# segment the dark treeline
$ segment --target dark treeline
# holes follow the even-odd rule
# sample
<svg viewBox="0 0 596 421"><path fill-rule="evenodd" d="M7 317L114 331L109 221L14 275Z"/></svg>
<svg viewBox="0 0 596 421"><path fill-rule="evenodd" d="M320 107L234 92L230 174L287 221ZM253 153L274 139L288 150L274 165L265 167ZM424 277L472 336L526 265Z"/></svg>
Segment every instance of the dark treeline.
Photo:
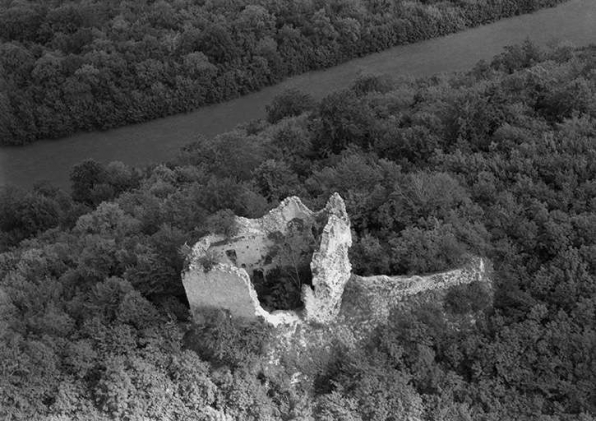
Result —
<svg viewBox="0 0 596 421"><path fill-rule="evenodd" d="M195 109L205 104L227 100L277 82L288 76L335 65L345 60L385 49L391 46L423 40L503 18L558 4L565 0L419 0L241 0L219 1L162 0L158 1L19 1L5 0L0 2L0 144L23 144L37 139L61 137L76 132L111 128Z"/></svg>
<svg viewBox="0 0 596 421"><path fill-rule="evenodd" d="M122 419L363 420L416 419L431 421L505 420L591 421L596 411L596 48L541 50L528 43L509 48L490 63L480 63L468 74L396 81L386 77L362 77L349 88L317 102L297 91L284 92L268 109L268 121L254 121L231 132L186 146L175 161L142 169L84 161L71 171L72 195L43 184L28 192L7 188L0 193L0 418L10 420ZM407 314L395 314L359 352L337 349L336 359L311 371L319 374L313 390L295 390L284 370L263 372L262 346L269 332L263 325L242 326L222 315L209 315L190 337L182 337L189 316L179 275L189 246L207 232L230 233L233 214L257 218L288 195L300 195L311 208L318 208L337 190L345 200L353 227L352 261L355 272L399 274L432 272L463 265L472 254L486 256L494 263L495 305L464 331L444 323L440 313L487 307L474 290L450 293L445 307L429 305Z"/></svg>

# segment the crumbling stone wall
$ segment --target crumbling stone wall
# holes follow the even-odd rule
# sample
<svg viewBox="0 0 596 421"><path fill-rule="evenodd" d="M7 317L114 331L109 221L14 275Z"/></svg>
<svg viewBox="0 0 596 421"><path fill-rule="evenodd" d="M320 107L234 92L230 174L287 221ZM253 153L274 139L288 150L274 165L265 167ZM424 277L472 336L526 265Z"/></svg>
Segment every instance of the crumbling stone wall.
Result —
<svg viewBox="0 0 596 421"><path fill-rule="evenodd" d="M340 196L336 194L329 199L326 207L318 212L312 212L296 197L287 198L278 207L259 219L236 218L237 234L231 239L218 234L205 237L194 246L188 260L182 279L193 314L205 308L217 307L228 310L232 315L250 320L260 317L276 325L288 321L303 320L324 323L333 319L340 310L342 292L352 272L347 253L351 243L350 226L344 203ZM251 277L264 276L280 266L283 259L282 253L273 253L278 244L291 235L315 239L318 243L314 248L314 253L309 257L312 276L311 285L303 284L301 294L304 311L281 311L267 312L259 301Z"/></svg>
<svg viewBox="0 0 596 421"><path fill-rule="evenodd" d="M376 328L385 324L393 311L406 311L428 302L441 306L452 287L469 285L476 281L485 286L487 290L492 291L487 264L482 258L475 258L464 267L455 270L423 276L399 276L391 277L382 275L366 277L352 275L345 287L339 313L335 319L325 324L307 324L300 320L295 323L278 325L275 343L270 344L269 353L269 361L271 365L286 364L291 363L296 371L310 377L309 370L316 369L323 363L320 359L333 358L333 346L339 343L350 348L356 348L366 341ZM473 319L460 317L457 322L474 323Z"/></svg>
<svg viewBox="0 0 596 421"><path fill-rule="evenodd" d="M422 276L396 276L392 277L383 275L363 277L356 275L352 276L346 287L342 302L342 306L338 323L348 325L355 338L363 338L376 327L387 322L391 312L412 306L413 302L422 300L438 302L442 302L449 290L456 286L480 282L491 287L485 260L478 258L474 258L464 267L455 270Z"/></svg>
<svg viewBox="0 0 596 421"><path fill-rule="evenodd" d="M296 197L287 198L278 207L259 219L236 218L237 234L232 238L216 235L206 236L194 246L183 275L183 282L195 321L199 321L201 309L216 308L228 310L233 316L247 320L263 319L276 328L275 340L268 344L269 367L283 363L287 369L306 378L312 378L326 358L332 360L334 345L338 343L353 348L366 341L375 328L386 323L393 311L407 310L424 302L443 304L447 295L457 287L477 282L492 290L486 262L477 257L463 268L424 276L392 277L382 275L363 277L351 274L348 250L352 243L349 220L342 198L335 193L322 211L312 212ZM283 311L267 311L260 301L252 281L257 273L266 275L275 269L283 259L273 251L296 235L312 239L316 242L312 256L308 256L312 275L311 285L303 284L301 294L303 308Z"/></svg>
<svg viewBox="0 0 596 421"><path fill-rule="evenodd" d="M332 321L338 314L340 309L345 286L350 277L351 271L351 266L348 255L348 250L352 243L349 221L344 202L337 193L332 196L323 212L328 215L328 221L322 233L320 247L313 255L311 263L311 271L313 275L312 288L307 286L303 287L303 301L305 305L304 317L306 321L325 323Z"/></svg>
<svg viewBox="0 0 596 421"><path fill-rule="evenodd" d="M191 312L195 320L199 317L198 312L203 309L224 309L229 311L237 317L251 319L256 317L264 312L259 303L256 292L246 271L237 268L231 265L205 261L199 262L195 260L191 262L188 269L185 273L183 280L188 300L191 305Z"/></svg>
<svg viewBox="0 0 596 421"><path fill-rule="evenodd" d="M234 316L250 320L261 318L276 326L287 324L286 333L296 331L296 324L315 324L333 326L335 336L342 335L349 341L357 341L377 326L386 322L390 312L421 295L442 298L451 287L476 281L491 285L484 260L476 258L465 267L451 271L424 276L392 277L382 275L366 277L352 275L347 251L352 243L349 220L344 203L339 194L333 194L324 209L318 212L311 211L296 197L287 198L278 207L259 219L236 218L237 234L231 239L217 234L205 237L194 246L186 269L183 274L183 282L193 314L204 308L224 308ZM304 308L285 311L267 311L260 302L251 279L258 273L265 275L280 265L280 255L272 252L279 243L292 234L314 238L317 243L310 262L312 277L311 285L303 284L301 294Z"/></svg>

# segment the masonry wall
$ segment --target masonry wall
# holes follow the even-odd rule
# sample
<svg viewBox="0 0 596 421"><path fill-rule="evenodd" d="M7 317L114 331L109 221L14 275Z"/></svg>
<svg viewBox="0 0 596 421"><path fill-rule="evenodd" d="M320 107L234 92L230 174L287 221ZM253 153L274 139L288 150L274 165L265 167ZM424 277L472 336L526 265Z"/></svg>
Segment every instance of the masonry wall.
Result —
<svg viewBox="0 0 596 421"><path fill-rule="evenodd" d="M351 235L349 222L344 203L340 196L335 194L330 199L326 207L318 212L312 212L295 197L284 200L280 206L259 219L236 218L239 227L238 236L229 239L219 236L207 236L195 245L187 268L183 274L183 282L193 315L203 308L219 308L227 310L234 316L250 320L261 318L276 326L287 323L307 325L313 323L331 326L351 341L356 341L381 324L385 323L392 311L422 297L432 297L437 300L443 299L451 287L478 281L490 285L485 262L479 258L474 259L465 267L450 271L423 276L393 277L382 275L363 277L352 274L347 251L351 245ZM320 245L313 255L311 265L313 277L312 286L304 285L302 291L303 311L277 311L270 313L262 308L249 275L255 270L265 270L272 264L268 257L269 249L273 244L271 233L287 235L289 225L297 219L303 220L308 227L323 220L324 227L320 235ZM297 328L293 326L285 330L287 334ZM209 261L209 267L205 267L205 261Z"/></svg>

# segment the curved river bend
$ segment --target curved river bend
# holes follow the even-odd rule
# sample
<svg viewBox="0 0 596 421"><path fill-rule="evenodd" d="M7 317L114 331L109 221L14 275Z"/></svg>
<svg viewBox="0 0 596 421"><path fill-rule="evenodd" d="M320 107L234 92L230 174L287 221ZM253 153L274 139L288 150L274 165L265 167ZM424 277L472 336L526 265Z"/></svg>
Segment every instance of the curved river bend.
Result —
<svg viewBox="0 0 596 421"><path fill-rule="evenodd" d="M279 93L288 88L296 88L320 98L347 85L361 73L366 72L396 75L426 76L442 72L461 71L469 68L482 59L488 59L501 52L504 46L522 42L527 38L540 45L552 43L567 42L580 46L596 43L596 0L572 0L555 8L545 9L529 15L519 16L444 37L409 45L401 46L345 63L327 70L312 72L291 78L279 84L231 101L202 108L196 111L102 132L82 133L63 139L39 142L22 147L0 147L0 185L12 184L30 188L36 180L47 180L60 187L69 188L68 176L71 166L89 157L101 162L122 161L133 166L164 161L173 156L181 146L190 142L199 134L210 137L229 130L242 122L263 117L266 105Z"/></svg>

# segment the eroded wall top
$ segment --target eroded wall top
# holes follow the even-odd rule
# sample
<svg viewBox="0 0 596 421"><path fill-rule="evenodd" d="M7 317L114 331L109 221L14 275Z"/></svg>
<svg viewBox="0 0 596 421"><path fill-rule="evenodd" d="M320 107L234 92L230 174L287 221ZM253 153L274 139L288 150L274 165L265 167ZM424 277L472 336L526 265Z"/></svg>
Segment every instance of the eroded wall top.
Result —
<svg viewBox="0 0 596 421"><path fill-rule="evenodd" d="M351 245L350 225L343 200L335 193L329 200L325 208L318 212L312 212L296 197L287 198L278 207L259 219L236 218L237 234L230 239L217 234L205 237L193 247L186 269L183 273L183 282L193 314L201 309L214 307L228 310L232 315L248 319L262 317L275 324L302 319L324 323L333 319L338 313L344 288L350 276L351 268L348 257L348 249ZM251 278L271 276L275 268L292 263L292 258L301 259L309 249L308 241L313 242L312 251L307 257L312 278L301 286L301 296L304 308L292 311L268 313L259 301ZM287 248L298 242L297 251Z"/></svg>
<svg viewBox="0 0 596 421"><path fill-rule="evenodd" d="M259 219L236 218L237 234L231 239L217 234L205 237L194 246L182 278L193 314L205 308L219 308L228 310L232 315L246 319L263 318L273 325L315 322L319 324L329 324L335 321L344 327L349 326L350 335L360 336L386 321L391 311L412 297L438 292L439 297L452 287L477 281L490 285L484 260L476 258L463 268L427 276L391 277L382 275L367 277L352 275L348 252L352 242L349 219L343 199L335 193L329 200L325 208L317 212L310 211L297 197L286 198L278 207ZM280 247L292 242L287 239L297 238L299 242L315 241L311 253L307 256L310 266L311 280L301 286L301 307L283 311L271 311L259 298L253 281L258 277L273 277L276 268L287 263L288 258Z"/></svg>

